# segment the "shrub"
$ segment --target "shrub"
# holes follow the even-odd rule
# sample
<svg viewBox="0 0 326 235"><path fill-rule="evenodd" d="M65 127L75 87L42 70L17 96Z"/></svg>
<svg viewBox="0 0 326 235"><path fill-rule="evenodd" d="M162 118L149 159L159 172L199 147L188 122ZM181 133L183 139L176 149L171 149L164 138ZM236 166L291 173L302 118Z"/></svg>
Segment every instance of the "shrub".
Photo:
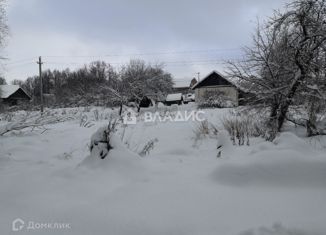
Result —
<svg viewBox="0 0 326 235"><path fill-rule="evenodd" d="M210 137L215 138L218 134L218 128L211 123L209 123L206 119L198 124L194 130L195 136L195 142L196 142L204 137Z"/></svg>
<svg viewBox="0 0 326 235"><path fill-rule="evenodd" d="M227 117L222 120L223 128L230 134L230 138L234 145L244 145L245 143L250 146L250 137L266 137L267 133L267 126L264 117L257 114L250 114L245 112L241 114L239 113L234 113Z"/></svg>
<svg viewBox="0 0 326 235"><path fill-rule="evenodd" d="M212 92L206 92L202 101L199 102L198 107L199 108L228 108L235 107L235 105L233 101L222 92L220 92L218 93L210 91Z"/></svg>
<svg viewBox="0 0 326 235"><path fill-rule="evenodd" d="M112 117L111 118L108 125L99 129L92 135L91 139L90 148L91 156L93 157L97 157L101 159L104 159L112 148L110 141L113 133L115 133L118 122L118 120Z"/></svg>
<svg viewBox="0 0 326 235"><path fill-rule="evenodd" d="M100 117L98 109L97 109L93 110L93 112L95 121L99 121Z"/></svg>
<svg viewBox="0 0 326 235"><path fill-rule="evenodd" d="M225 129L229 133L231 141L235 146L238 142L238 145L244 145L245 141L245 139L248 146L249 144L249 131L248 124L249 126L248 120L243 120L236 118L230 118L228 119L224 119L223 121L223 125Z"/></svg>
<svg viewBox="0 0 326 235"><path fill-rule="evenodd" d="M205 121L200 122L197 126L194 131L196 135L196 136L200 137L201 136L208 136L210 134L209 125L208 121L207 120L203 120Z"/></svg>
<svg viewBox="0 0 326 235"><path fill-rule="evenodd" d="M82 115L80 119L80 127L86 127L88 128L93 126L94 125L90 120L89 122L88 117L85 113L85 115Z"/></svg>
<svg viewBox="0 0 326 235"><path fill-rule="evenodd" d="M158 140L156 137L155 139L153 139L147 142L147 143L140 152L139 154L140 156L144 156L149 154L152 149L153 151L155 143L159 141Z"/></svg>

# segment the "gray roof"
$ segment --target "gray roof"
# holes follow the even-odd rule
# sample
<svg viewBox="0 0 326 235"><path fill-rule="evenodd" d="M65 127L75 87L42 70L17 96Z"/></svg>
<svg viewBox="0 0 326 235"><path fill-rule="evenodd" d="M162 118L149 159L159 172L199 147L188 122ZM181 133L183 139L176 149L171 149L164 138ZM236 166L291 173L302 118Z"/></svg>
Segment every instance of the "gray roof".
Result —
<svg viewBox="0 0 326 235"><path fill-rule="evenodd" d="M28 94L28 93L24 91L19 85L0 85L0 98L5 99L9 97L20 89L23 90L24 93L26 93L27 96L31 98Z"/></svg>

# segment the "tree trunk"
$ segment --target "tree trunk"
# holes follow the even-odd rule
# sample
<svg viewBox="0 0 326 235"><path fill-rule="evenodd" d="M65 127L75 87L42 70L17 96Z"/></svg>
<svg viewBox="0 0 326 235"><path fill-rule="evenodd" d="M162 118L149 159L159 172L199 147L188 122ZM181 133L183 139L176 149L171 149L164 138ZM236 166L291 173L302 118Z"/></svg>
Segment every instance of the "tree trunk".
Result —
<svg viewBox="0 0 326 235"><path fill-rule="evenodd" d="M122 102L120 103L119 116L123 115L122 114L123 102L122 104Z"/></svg>
<svg viewBox="0 0 326 235"><path fill-rule="evenodd" d="M275 102L276 103L272 104L271 111L270 115L269 122L270 125L275 122L275 121L277 117L277 113L279 106L280 105Z"/></svg>
<svg viewBox="0 0 326 235"><path fill-rule="evenodd" d="M306 123L306 129L308 138L309 137L314 136L319 134L318 131L316 124L317 120L317 115L316 115L318 107L316 107L316 105L318 106L319 105L315 103L318 101L312 100L312 103L311 101L310 106L308 112L309 117Z"/></svg>
<svg viewBox="0 0 326 235"><path fill-rule="evenodd" d="M277 122L277 131L280 132L281 132L281 130L283 126L284 122L286 118L287 113L289 108L290 103L287 101L286 100L285 104L281 105L281 106L278 117Z"/></svg>
<svg viewBox="0 0 326 235"><path fill-rule="evenodd" d="M314 136L319 135L319 133L315 124L315 123L310 120L307 120L306 127L307 132L307 136L310 137Z"/></svg>
<svg viewBox="0 0 326 235"><path fill-rule="evenodd" d="M279 133L280 132L283 126L289 107L292 103L294 97L296 93L297 89L301 83L305 78L306 77L304 71L303 73L303 69L300 70L300 76L299 74L297 78L295 78L294 82L290 87L290 89L286 97L285 101L281 104L278 117L278 125L277 129Z"/></svg>
<svg viewBox="0 0 326 235"><path fill-rule="evenodd" d="M277 118L277 114L279 107L279 105L275 100L273 104L272 104L270 116L267 124L268 130L266 138L266 140L271 141L273 141L275 139L277 132L277 124L276 126Z"/></svg>

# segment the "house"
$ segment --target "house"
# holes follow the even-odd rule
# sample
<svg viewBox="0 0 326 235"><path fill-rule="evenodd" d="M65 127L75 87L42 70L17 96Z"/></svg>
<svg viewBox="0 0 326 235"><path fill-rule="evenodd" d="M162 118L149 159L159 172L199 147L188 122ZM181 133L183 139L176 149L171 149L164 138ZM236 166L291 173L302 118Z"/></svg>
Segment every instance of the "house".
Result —
<svg viewBox="0 0 326 235"><path fill-rule="evenodd" d="M185 94L190 93L192 92L191 88L195 83L196 85L197 81L196 79L192 79L191 81L185 80L180 80L174 81L173 91L176 93L180 93Z"/></svg>
<svg viewBox="0 0 326 235"><path fill-rule="evenodd" d="M31 97L18 85L0 85L0 102L2 102L6 105L11 106L18 105L31 100Z"/></svg>
<svg viewBox="0 0 326 235"><path fill-rule="evenodd" d="M158 103L159 102L164 102L165 100L165 95L163 93L159 92L155 92L151 93L146 93L146 95L148 98L152 100L152 104L154 105Z"/></svg>
<svg viewBox="0 0 326 235"><path fill-rule="evenodd" d="M166 105L169 106L173 104L176 104L181 105L183 102L183 97L182 93L174 93L176 94L171 94L167 95L165 102Z"/></svg>
<svg viewBox="0 0 326 235"><path fill-rule="evenodd" d="M204 78L199 82L192 87L193 90L195 90L195 94L196 102L198 102L205 101L208 97L213 96L222 96L226 99L232 101L235 105L239 105L239 93L241 92L239 88L233 83L220 74L216 71L213 71Z"/></svg>

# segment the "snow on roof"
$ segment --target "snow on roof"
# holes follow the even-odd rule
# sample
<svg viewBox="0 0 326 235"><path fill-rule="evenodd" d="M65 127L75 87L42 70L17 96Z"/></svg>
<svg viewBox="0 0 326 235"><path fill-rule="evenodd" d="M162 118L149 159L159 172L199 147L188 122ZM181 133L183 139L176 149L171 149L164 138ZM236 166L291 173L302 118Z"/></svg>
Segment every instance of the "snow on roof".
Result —
<svg viewBox="0 0 326 235"><path fill-rule="evenodd" d="M173 88L179 88L188 87L189 89L191 81L189 80L190 81L184 80L175 80L174 83Z"/></svg>
<svg viewBox="0 0 326 235"><path fill-rule="evenodd" d="M182 93L177 93L175 94L168 94L166 98L166 101L178 101L182 99Z"/></svg>
<svg viewBox="0 0 326 235"><path fill-rule="evenodd" d="M217 71L215 70L214 70L206 76L201 80L196 83L192 88L193 89L194 89L205 80L213 74L215 73L222 77L224 79L228 81L229 82L238 89L241 90L243 90L243 88L238 85L240 84L238 84L234 81L232 80L228 77L223 75Z"/></svg>
<svg viewBox="0 0 326 235"><path fill-rule="evenodd" d="M7 98L11 95L15 93L20 87L19 85L0 85L0 98Z"/></svg>

